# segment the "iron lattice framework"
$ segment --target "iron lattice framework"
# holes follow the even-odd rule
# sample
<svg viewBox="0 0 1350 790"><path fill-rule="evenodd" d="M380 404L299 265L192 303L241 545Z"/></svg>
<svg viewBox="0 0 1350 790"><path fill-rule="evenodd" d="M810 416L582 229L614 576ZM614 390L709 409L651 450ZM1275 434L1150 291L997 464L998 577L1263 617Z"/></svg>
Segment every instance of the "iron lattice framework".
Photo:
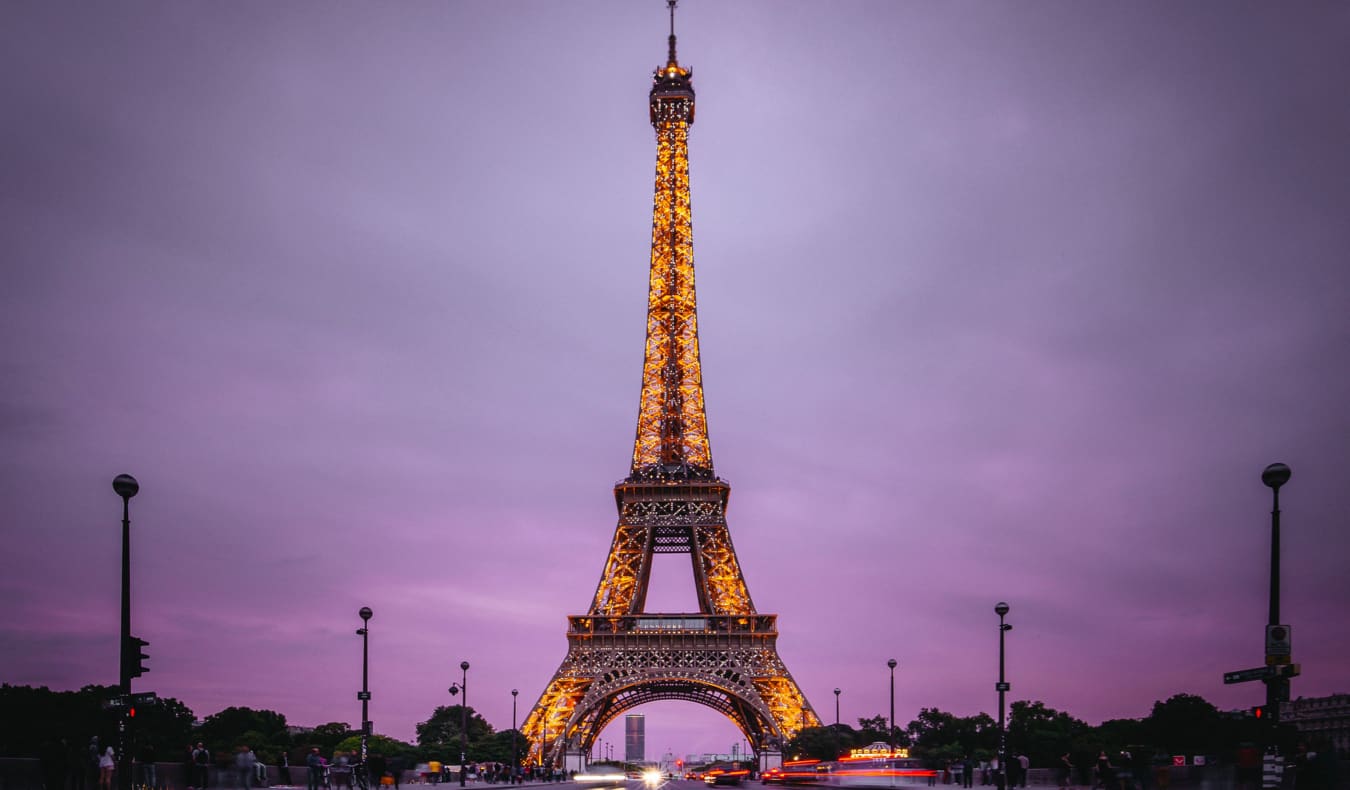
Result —
<svg viewBox="0 0 1350 790"><path fill-rule="evenodd" d="M802 728L821 723L777 653L776 615L757 614L740 569L725 518L730 486L714 474L703 400L694 278L687 139L695 113L691 71L676 61L672 1L668 64L655 70L649 102L651 121L656 131L657 153L646 336L639 414L630 475L614 487L619 518L612 545L588 613L569 617L568 653L522 727L531 760L558 765L567 749L587 753L606 724L631 708L657 700L686 700L720 711L736 724L756 753L778 745ZM653 556L658 553L689 553L700 610L691 614L647 614L644 609Z"/></svg>

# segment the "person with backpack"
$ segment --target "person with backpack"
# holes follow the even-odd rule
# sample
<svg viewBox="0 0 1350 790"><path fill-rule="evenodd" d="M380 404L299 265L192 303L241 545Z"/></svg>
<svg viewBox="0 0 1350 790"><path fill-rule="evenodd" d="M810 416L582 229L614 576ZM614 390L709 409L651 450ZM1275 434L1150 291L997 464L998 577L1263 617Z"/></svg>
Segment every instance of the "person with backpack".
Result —
<svg viewBox="0 0 1350 790"><path fill-rule="evenodd" d="M194 777L192 787L203 790L209 786L209 769L211 757L203 742L198 742L192 753L193 771Z"/></svg>

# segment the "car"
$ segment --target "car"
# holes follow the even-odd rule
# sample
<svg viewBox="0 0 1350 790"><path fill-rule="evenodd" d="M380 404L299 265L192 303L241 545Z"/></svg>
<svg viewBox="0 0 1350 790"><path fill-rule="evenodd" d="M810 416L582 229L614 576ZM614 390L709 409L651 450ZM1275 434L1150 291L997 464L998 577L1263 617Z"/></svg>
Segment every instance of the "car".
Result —
<svg viewBox="0 0 1350 790"><path fill-rule="evenodd" d="M709 786L722 785L740 785L744 779L748 777L749 771L745 769L712 769L705 773L703 779L704 783Z"/></svg>

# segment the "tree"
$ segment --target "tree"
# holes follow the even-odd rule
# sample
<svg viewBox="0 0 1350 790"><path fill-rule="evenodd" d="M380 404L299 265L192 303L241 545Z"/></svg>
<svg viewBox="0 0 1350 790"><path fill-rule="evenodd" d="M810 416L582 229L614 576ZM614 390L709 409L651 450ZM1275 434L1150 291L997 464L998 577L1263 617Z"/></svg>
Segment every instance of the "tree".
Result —
<svg viewBox="0 0 1350 790"><path fill-rule="evenodd" d="M137 744L151 744L154 748L157 759L165 761L174 759L192 739L195 715L183 702L171 697L159 698L155 704L138 706L135 721L134 733Z"/></svg>
<svg viewBox="0 0 1350 790"><path fill-rule="evenodd" d="M494 732L477 742L474 752L480 761L498 762L510 764L512 760L512 753L513 733L515 734L516 758L521 759L528 748L528 744L523 735L517 730L508 729L498 732Z"/></svg>
<svg viewBox="0 0 1350 790"><path fill-rule="evenodd" d="M460 748L461 719L465 712L464 705L437 706L429 720L416 724L417 740L422 756L453 754L458 755ZM467 732L469 747L466 759L477 760L486 739L494 732L492 726L469 706L467 710Z"/></svg>
<svg viewBox="0 0 1350 790"><path fill-rule="evenodd" d="M387 736L375 734L369 737L367 741L368 755L380 754L387 758L400 757L410 761L416 757L417 748L413 745ZM359 753L360 743L360 734L352 734L333 745L333 752L340 752Z"/></svg>
<svg viewBox="0 0 1350 790"><path fill-rule="evenodd" d="M800 730L787 743L787 752L795 759L835 760L839 755L839 736L831 727L808 727Z"/></svg>
<svg viewBox="0 0 1350 790"><path fill-rule="evenodd" d="M350 736L353 732L347 723L341 722L329 722L317 726L312 730L296 738L296 744L305 748L291 755L292 764L304 764L305 755L301 751L306 751L312 747L318 747L322 755L329 756L334 752L339 743Z"/></svg>
<svg viewBox="0 0 1350 790"><path fill-rule="evenodd" d="M959 717L935 708L922 708L918 717L907 726L912 740L915 756L923 758L930 767L985 751L992 753L997 746L997 731L993 719L983 713L970 717Z"/></svg>
<svg viewBox="0 0 1350 790"><path fill-rule="evenodd" d="M899 727L889 728L887 716L879 715L869 718L858 718L859 730L854 734L855 740L854 747L864 747L876 742L880 742L889 744L893 742L898 746L906 746L910 744L909 734Z"/></svg>
<svg viewBox="0 0 1350 790"><path fill-rule="evenodd" d="M1034 767L1050 767L1056 765L1060 756L1071 750L1075 738L1088 729L1087 724L1067 714L1045 706L1042 702L1014 701L1012 705L1007 734L1007 743L1010 753L1026 755Z"/></svg>
<svg viewBox="0 0 1350 790"><path fill-rule="evenodd" d="M278 753L290 745L290 736L284 715L270 710L256 710L246 707L229 707L206 718L198 731L197 739L204 742L213 755L218 759L230 753L239 745L246 745L256 752Z"/></svg>
<svg viewBox="0 0 1350 790"><path fill-rule="evenodd" d="M1211 754L1218 751L1218 735L1221 728L1221 716L1217 708L1199 696L1187 694L1177 694L1165 701L1155 702L1151 714L1143 721L1143 731L1152 744L1162 748L1167 754Z"/></svg>

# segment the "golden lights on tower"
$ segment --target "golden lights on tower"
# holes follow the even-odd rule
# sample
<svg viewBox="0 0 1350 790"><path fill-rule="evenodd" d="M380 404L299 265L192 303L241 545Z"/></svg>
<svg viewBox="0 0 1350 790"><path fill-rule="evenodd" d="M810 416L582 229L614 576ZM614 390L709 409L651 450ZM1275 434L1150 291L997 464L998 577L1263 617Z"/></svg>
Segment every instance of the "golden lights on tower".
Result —
<svg viewBox="0 0 1350 790"><path fill-rule="evenodd" d="M686 699L721 711L740 727L748 740L767 748L821 723L776 652L776 616L756 613L724 519L730 486L715 476L709 442L702 385L693 254L688 139L696 108L691 71L677 61L673 13L676 0L667 0L672 16L668 60L653 72L648 111L657 142L648 297L641 392L630 476L614 486L620 521L588 614L570 617L568 654L522 726L531 762L557 766L569 749L587 750L605 724L626 709L658 699ZM649 614L644 606L654 553L691 553L700 611L693 614Z"/></svg>

